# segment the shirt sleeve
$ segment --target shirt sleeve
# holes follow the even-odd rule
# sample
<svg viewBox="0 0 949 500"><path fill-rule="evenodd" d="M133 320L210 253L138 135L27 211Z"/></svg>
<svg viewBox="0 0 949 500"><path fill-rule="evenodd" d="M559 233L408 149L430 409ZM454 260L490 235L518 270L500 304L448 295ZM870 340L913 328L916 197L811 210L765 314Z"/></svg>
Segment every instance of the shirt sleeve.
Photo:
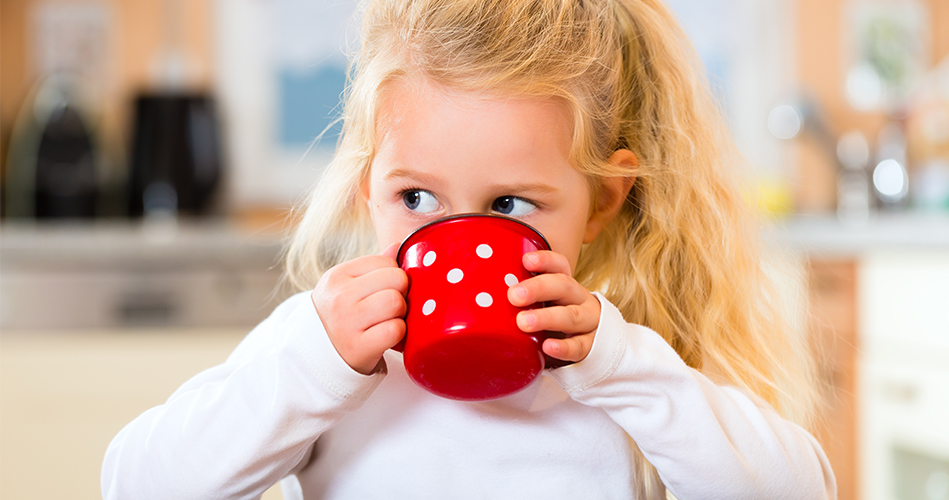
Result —
<svg viewBox="0 0 949 500"><path fill-rule="evenodd" d="M166 403L146 411L120 431L106 450L101 479L104 499L218 499L257 498L267 489L289 473L308 456L317 438L348 412L360 406L383 378L385 370L366 376L352 370L338 354L329 339L308 293L301 293L287 300L245 338L225 363L198 374L173 393Z"/></svg>
<svg viewBox="0 0 949 500"><path fill-rule="evenodd" d="M679 499L836 499L836 484L829 462L817 441L803 428L782 418L765 403L734 387L716 385L701 373L687 366L673 349L655 332L643 326L626 323L618 309L597 293L601 306L600 322L591 352L582 362L551 371L551 375L577 402L602 409L635 441L649 461L655 466L668 490Z"/></svg>

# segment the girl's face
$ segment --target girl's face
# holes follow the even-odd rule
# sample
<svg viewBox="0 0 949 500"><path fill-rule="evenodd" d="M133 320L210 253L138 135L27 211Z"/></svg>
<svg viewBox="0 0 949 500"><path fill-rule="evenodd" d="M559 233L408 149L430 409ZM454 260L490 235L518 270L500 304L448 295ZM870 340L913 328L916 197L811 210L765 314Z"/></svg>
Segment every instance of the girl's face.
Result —
<svg viewBox="0 0 949 500"><path fill-rule="evenodd" d="M586 177L571 166L568 160L572 131L566 106L553 99L500 98L477 93L452 91L423 80L402 80L391 85L381 106L377 132L380 142L364 191L381 248L400 242L419 226L441 217L462 213L496 213L519 219L538 229L547 239L554 251L564 255L575 270L581 246L595 237L600 228L591 215L591 192Z"/></svg>

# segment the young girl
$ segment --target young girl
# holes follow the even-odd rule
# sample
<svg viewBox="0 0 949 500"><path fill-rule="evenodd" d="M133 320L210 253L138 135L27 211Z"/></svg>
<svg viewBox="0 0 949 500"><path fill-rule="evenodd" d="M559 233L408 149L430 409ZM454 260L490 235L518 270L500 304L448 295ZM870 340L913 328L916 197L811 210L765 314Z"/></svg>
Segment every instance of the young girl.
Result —
<svg viewBox="0 0 949 500"><path fill-rule="evenodd" d="M375 0L365 7L360 51L344 109L344 130L337 154L312 197L287 254L288 276L305 291L284 302L238 346L228 360L185 383L165 404L146 411L118 434L106 453L102 481L105 498L255 498L279 480L286 498L665 498L667 492L680 499L834 499L834 477L819 444L805 430L815 402L809 357L802 338L791 333L763 277L753 242L755 232L728 175L737 159L684 35L661 0ZM525 332L549 330L567 333L567 339L544 341L544 353L575 364L551 370L523 391L495 401L468 403L439 398L414 385L404 373L401 355L389 349L403 337L407 278L392 259L398 243L419 225L447 215L466 212L501 213L530 223L548 238L553 251L528 253L523 264L538 275L510 288L507 299L517 306L546 301L550 307L520 313L516 323Z"/></svg>

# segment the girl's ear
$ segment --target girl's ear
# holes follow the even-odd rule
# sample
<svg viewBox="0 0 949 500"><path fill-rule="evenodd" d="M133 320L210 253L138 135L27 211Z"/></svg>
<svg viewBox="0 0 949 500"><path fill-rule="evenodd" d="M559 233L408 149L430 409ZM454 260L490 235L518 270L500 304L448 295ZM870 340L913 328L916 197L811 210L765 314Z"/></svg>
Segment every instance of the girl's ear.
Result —
<svg viewBox="0 0 949 500"><path fill-rule="evenodd" d="M362 198L361 199L369 216L372 221L374 212L370 198L370 175L367 173L362 181L360 185L359 194L358 198Z"/></svg>
<svg viewBox="0 0 949 500"><path fill-rule="evenodd" d="M636 179L635 171L638 165L638 161L634 153L626 149L620 149L613 153L608 161L615 166L631 174L623 177L612 177L604 178L597 194L594 207L587 223L583 244L591 243L610 222L616 217Z"/></svg>
<svg viewBox="0 0 949 500"><path fill-rule="evenodd" d="M366 173L363 178L360 184L360 193L364 201L368 203L370 196L370 177L369 173Z"/></svg>

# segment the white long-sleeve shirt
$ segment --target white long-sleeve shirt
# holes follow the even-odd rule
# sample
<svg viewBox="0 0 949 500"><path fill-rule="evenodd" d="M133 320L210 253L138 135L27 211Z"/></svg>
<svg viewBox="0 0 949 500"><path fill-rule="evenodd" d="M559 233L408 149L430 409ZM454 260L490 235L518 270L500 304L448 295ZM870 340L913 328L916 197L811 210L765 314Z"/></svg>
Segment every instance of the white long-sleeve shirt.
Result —
<svg viewBox="0 0 949 500"><path fill-rule="evenodd" d="M590 355L580 363L546 372L526 389L509 397L487 402L459 402L437 397L416 386L405 374L400 353L386 352L386 370L366 376L352 370L335 351L306 292L288 299L245 338L225 363L202 372L181 386L164 404L144 412L115 436L106 453L101 478L105 499L254 499L280 479L286 499L331 499L636 498L638 478L630 443L631 437L655 467L667 488L679 499L835 499L834 473L814 437L736 388L719 386L687 366L659 335L645 327L626 323L617 309L597 293L602 307L599 326Z"/></svg>

